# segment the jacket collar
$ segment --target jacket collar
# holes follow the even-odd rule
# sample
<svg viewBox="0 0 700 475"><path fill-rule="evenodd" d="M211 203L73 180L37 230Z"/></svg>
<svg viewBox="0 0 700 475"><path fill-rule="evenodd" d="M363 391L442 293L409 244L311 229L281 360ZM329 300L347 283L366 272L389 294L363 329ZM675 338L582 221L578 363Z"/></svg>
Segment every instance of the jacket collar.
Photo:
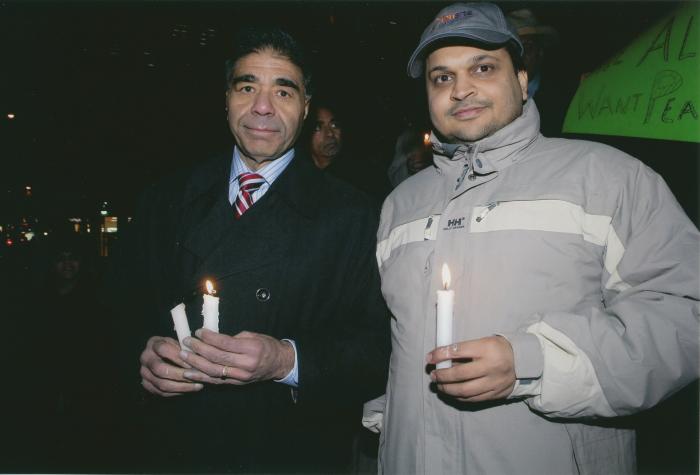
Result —
<svg viewBox="0 0 700 475"><path fill-rule="evenodd" d="M189 252L182 255L182 275L196 275L200 264L210 258L232 232L237 232L246 244L266 245L264 240L258 239L260 234L274 234L281 244L254 254L259 256L255 259L246 258L249 248L242 255L230 256L208 269L216 279L229 274L260 266L262 261L276 259L287 249L285 244L292 241L286 237L291 231L293 223L299 222L288 213L272 213L284 219L275 219L266 214L260 215L255 213L255 206L238 224L233 217L233 209L228 200L229 177L231 166L231 153L226 153L200 166L189 177L185 186L182 208L178 214L176 234L178 245ZM313 219L319 212L322 201L319 197L323 184L323 175L312 164L308 157L296 156L261 199L273 206L283 206L286 202L292 210L291 214L296 213L305 218ZM191 282L184 283L185 294L202 279L195 279ZM185 261L187 255L197 256L195 261ZM235 260L235 265L230 263L231 259Z"/></svg>
<svg viewBox="0 0 700 475"><path fill-rule="evenodd" d="M321 190L321 183L323 179L323 173L313 165L311 158L302 153L297 153L295 157L284 172L275 181L270 188L268 193L273 192L277 194L301 215L309 218L313 218L318 215L320 203L319 195Z"/></svg>
<svg viewBox="0 0 700 475"><path fill-rule="evenodd" d="M539 113L532 99L528 99L523 108L523 113L513 121L493 134L476 142L452 144L442 142L431 132L431 138L434 154L434 164L439 169L450 169L456 166L462 167L461 160L469 154L479 154L480 164L474 165L475 174L487 174L495 171L499 171L520 160L524 154L519 153L539 137Z"/></svg>

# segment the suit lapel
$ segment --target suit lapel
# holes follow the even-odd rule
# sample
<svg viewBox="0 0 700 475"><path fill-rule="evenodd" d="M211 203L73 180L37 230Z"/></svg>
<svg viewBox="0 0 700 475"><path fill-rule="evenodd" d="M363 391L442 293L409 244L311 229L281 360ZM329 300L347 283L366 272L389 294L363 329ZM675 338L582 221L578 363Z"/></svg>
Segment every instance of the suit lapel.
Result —
<svg viewBox="0 0 700 475"><path fill-rule="evenodd" d="M202 263L213 253L228 233L232 224L232 209L228 201L228 186L232 154L226 154L207 164L195 172L186 186L181 213L176 233L179 244L179 252L177 258L178 278L182 283L183 292L186 298L191 294L195 295L201 292L202 283L193 279Z"/></svg>
<svg viewBox="0 0 700 475"><path fill-rule="evenodd" d="M304 245L297 242L301 227L305 226L319 212L316 197L320 181L318 171L310 167L305 157L295 157L262 198L257 202L238 220L234 219L233 208L228 201L228 191L230 171L230 155L225 162L219 162L194 176L187 191L181 224L178 230L182 249L180 260L185 294L199 294L205 278L220 280L266 266L273 265L290 254L293 245Z"/></svg>

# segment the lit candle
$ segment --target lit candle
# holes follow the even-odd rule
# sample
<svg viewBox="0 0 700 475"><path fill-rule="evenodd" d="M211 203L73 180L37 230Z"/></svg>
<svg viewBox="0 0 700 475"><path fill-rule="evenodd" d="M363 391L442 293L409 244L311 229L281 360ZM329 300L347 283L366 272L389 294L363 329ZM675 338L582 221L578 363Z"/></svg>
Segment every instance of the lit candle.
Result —
<svg viewBox="0 0 700 475"><path fill-rule="evenodd" d="M207 280L205 285L206 287L207 293L203 295L203 304L202 308L203 322L203 328L216 332L219 332L219 298L215 296L216 292L211 281Z"/></svg>
<svg viewBox="0 0 700 475"><path fill-rule="evenodd" d="M181 303L171 309L170 312L173 320L174 326L181 348L186 349L190 349L183 343L184 339L191 336L190 328L189 327L184 303Z"/></svg>
<svg viewBox="0 0 700 475"><path fill-rule="evenodd" d="M437 314L436 337L436 347L446 346L452 344L453 311L454 301L454 290L448 290L451 278L449 269L447 264L443 264L442 271L443 290L437 290ZM437 369L451 368L451 360L441 362L436 365Z"/></svg>
<svg viewBox="0 0 700 475"><path fill-rule="evenodd" d="M430 135L429 133L425 133L423 137L423 144L426 146L430 146L431 144L430 139Z"/></svg>

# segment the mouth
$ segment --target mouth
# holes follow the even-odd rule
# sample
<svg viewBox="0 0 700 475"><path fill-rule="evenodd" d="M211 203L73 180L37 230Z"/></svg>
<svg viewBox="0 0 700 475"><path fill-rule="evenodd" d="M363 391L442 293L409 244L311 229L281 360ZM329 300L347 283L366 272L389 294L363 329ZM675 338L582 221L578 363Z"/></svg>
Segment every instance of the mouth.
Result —
<svg viewBox="0 0 700 475"><path fill-rule="evenodd" d="M262 127L244 126L245 129L250 133L254 135L267 135L274 134L279 132L279 130L275 129L268 128Z"/></svg>
<svg viewBox="0 0 700 475"><path fill-rule="evenodd" d="M339 143L334 141L330 141L332 142L327 142L322 145L322 148L325 150L335 150L339 148Z"/></svg>
<svg viewBox="0 0 700 475"><path fill-rule="evenodd" d="M450 115L459 119L467 120L475 118L479 116L488 107L483 105L477 105L475 106L471 106L461 107L450 113Z"/></svg>

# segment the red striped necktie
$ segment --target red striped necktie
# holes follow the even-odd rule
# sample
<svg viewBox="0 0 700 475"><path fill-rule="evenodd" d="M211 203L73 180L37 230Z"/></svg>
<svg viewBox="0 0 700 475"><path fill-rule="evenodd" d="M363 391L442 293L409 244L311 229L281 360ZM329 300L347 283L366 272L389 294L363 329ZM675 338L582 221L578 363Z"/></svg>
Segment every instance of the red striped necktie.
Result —
<svg viewBox="0 0 700 475"><path fill-rule="evenodd" d="M256 173L242 173L237 177L239 184L239 189L236 200L234 204L235 212L235 216L237 219L253 205L253 201L252 194L256 191L265 183L265 179L260 175Z"/></svg>

